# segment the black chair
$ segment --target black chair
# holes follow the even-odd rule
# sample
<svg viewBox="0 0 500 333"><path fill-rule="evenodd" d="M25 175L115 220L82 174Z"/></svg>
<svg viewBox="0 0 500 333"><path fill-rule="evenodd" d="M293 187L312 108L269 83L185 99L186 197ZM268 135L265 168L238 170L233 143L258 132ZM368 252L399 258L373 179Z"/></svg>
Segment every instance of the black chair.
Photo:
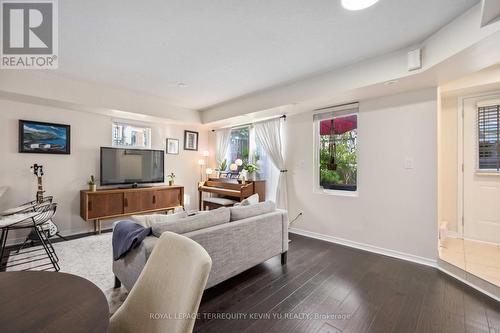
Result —
<svg viewBox="0 0 500 333"><path fill-rule="evenodd" d="M43 254L38 253L43 250L50 261L50 264L44 263L22 270L31 270L35 268L41 268L37 270L48 270L54 268L55 272L60 270L58 263L59 259L49 239L43 230L42 226L54 217L57 209L57 204L48 199L43 202L17 212L16 215L22 217L27 215L27 218L19 222L2 228L2 233L0 239L0 243L2 246L0 253L0 268L5 269L16 266L24 265L30 263L40 261L45 259ZM42 248L22 252L18 251L14 254L11 252L10 256L31 254L31 258L27 257L12 260L10 264L3 265L3 261L8 233L11 230L20 230L22 229L30 229L33 234L40 243ZM48 265L53 267L42 268ZM23 244L20 249L25 245Z"/></svg>

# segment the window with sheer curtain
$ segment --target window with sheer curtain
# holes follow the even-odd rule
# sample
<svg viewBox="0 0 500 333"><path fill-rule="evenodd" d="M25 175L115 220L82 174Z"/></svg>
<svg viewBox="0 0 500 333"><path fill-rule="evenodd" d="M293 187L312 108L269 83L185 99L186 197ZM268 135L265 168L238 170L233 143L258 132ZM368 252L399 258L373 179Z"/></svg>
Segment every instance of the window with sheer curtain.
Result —
<svg viewBox="0 0 500 333"><path fill-rule="evenodd" d="M243 170L246 164L253 164L258 168L256 172L257 179L266 180L266 188L272 188L272 185L276 183L278 178L279 172L269 160L265 152L255 138L254 130L252 125L232 128L230 138L228 151L226 155L227 165L227 171L229 170L229 166L238 159L242 159L243 165L239 167L239 171L245 173ZM266 198L270 200L274 200L274 191L266 191Z"/></svg>

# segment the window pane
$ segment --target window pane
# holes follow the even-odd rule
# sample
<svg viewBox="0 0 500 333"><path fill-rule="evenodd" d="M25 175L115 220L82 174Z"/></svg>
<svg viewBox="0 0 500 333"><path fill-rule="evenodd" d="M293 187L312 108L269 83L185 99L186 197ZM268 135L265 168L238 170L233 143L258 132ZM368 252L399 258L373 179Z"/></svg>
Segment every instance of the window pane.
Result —
<svg viewBox="0 0 500 333"><path fill-rule="evenodd" d="M479 161L478 165L480 170L500 171L500 108L499 104L494 106L482 107L478 108L478 145Z"/></svg>
<svg viewBox="0 0 500 333"><path fill-rule="evenodd" d="M151 128L147 127L142 127L134 125L127 124L113 123L112 135L113 139L112 145L115 146L125 147L144 148L151 148Z"/></svg>
<svg viewBox="0 0 500 333"><path fill-rule="evenodd" d="M319 159L320 163L319 168L320 186L324 189L353 191L357 191L357 159L356 155L357 135L357 115L341 116L319 120L320 139L319 137Z"/></svg>
<svg viewBox="0 0 500 333"><path fill-rule="evenodd" d="M246 164L249 160L249 127L241 127L243 128L232 129L231 133L229 149L228 148L227 161L228 167L232 163L237 159L241 159Z"/></svg>

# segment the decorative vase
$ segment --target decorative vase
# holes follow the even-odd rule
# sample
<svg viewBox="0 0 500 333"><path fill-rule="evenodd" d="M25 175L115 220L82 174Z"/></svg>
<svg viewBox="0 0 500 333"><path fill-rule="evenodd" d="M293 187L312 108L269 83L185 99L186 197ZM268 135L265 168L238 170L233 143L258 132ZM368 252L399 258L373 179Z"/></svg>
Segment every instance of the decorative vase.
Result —
<svg viewBox="0 0 500 333"><path fill-rule="evenodd" d="M249 180L254 181L258 180L257 179L257 176L255 172L251 173L249 173L248 178L249 176Z"/></svg>
<svg viewBox="0 0 500 333"><path fill-rule="evenodd" d="M173 186L174 185L174 181L173 180L169 180L169 182L168 180L169 186Z"/></svg>
<svg viewBox="0 0 500 333"><path fill-rule="evenodd" d="M94 192L96 192L97 188L97 185L96 184L92 184L94 185L89 184L89 191Z"/></svg>

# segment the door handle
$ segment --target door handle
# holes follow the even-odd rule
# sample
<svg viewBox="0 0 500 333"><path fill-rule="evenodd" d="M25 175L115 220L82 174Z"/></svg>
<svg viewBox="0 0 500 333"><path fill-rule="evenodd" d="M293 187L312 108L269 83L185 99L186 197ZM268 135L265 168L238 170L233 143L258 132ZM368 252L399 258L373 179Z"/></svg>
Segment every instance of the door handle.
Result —
<svg viewBox="0 0 500 333"><path fill-rule="evenodd" d="M153 195L153 204L156 204L156 197L157 196Z"/></svg>

